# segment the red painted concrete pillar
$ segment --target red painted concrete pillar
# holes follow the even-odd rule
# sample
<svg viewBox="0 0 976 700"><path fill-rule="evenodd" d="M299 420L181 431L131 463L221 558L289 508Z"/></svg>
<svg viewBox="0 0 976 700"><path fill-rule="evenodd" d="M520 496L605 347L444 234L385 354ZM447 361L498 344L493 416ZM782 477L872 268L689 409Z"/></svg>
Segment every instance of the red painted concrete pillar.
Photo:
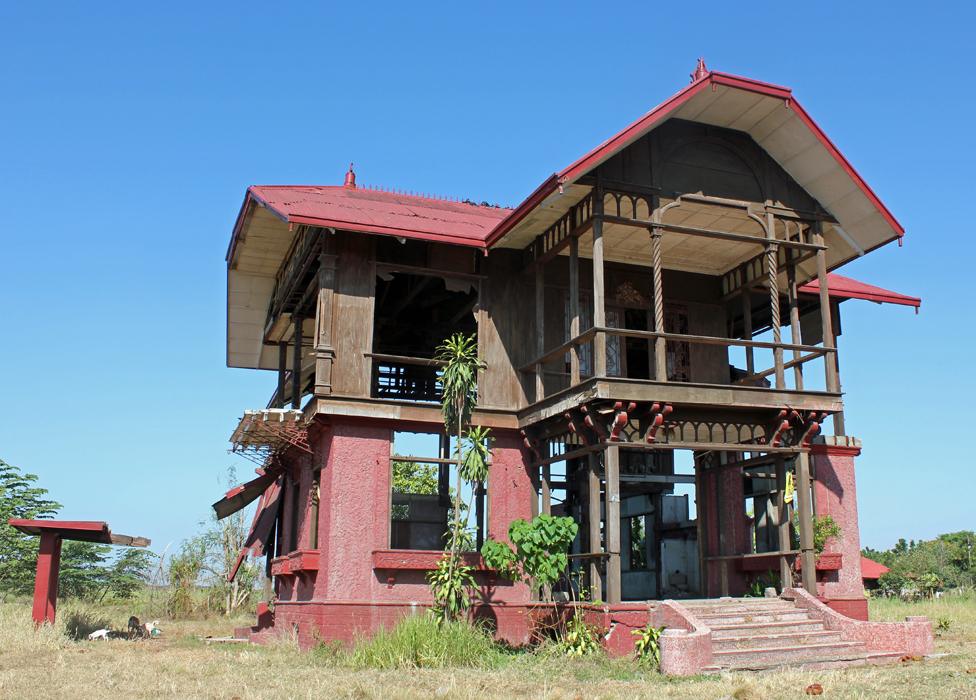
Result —
<svg viewBox="0 0 976 700"><path fill-rule="evenodd" d="M522 444L521 438L517 433L497 431L493 437L491 467L489 471L487 490L489 495L488 520L488 535L496 540L507 541L510 523L517 519L529 520L532 516L532 500L536 495Z"/></svg>
<svg viewBox="0 0 976 700"><path fill-rule="evenodd" d="M37 559L35 585L32 616L35 624L40 625L46 622L53 625L55 618L61 549L61 538L56 532L42 532L40 536L39 550Z"/></svg>
<svg viewBox="0 0 976 700"><path fill-rule="evenodd" d="M841 529L840 536L827 541L825 551L842 554L840 571L819 572L818 593L830 607L850 617L867 620L867 602L865 598L860 566L860 546L854 461L861 451L861 442L855 438L844 436L817 437L812 447L812 461L814 469L814 487L817 516L830 515Z"/></svg>

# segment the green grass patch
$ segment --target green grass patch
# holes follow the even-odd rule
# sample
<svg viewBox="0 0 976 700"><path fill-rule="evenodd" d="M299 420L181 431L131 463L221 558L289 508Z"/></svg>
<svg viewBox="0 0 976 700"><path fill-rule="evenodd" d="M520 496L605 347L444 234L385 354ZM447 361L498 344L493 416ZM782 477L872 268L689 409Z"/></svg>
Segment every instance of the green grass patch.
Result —
<svg viewBox="0 0 976 700"><path fill-rule="evenodd" d="M492 639L490 633L480 626L461 621L438 623L430 614L408 616L391 629L381 630L368 639L359 639L348 660L353 667L387 670L393 669L486 668L495 668L504 661L506 654Z"/></svg>

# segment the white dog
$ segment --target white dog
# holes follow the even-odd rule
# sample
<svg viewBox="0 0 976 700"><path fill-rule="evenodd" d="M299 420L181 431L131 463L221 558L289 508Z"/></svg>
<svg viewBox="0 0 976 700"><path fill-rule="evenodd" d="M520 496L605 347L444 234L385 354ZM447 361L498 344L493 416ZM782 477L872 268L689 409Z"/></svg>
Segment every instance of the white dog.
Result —
<svg viewBox="0 0 976 700"><path fill-rule="evenodd" d="M99 639L106 640L109 638L110 630L104 628L95 631L88 635L88 640L93 641Z"/></svg>

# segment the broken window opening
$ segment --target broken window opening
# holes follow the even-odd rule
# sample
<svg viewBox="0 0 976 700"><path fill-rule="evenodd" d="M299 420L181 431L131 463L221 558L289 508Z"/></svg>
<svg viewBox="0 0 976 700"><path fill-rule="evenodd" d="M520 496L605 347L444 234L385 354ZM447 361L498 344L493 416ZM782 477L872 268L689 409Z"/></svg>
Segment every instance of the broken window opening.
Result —
<svg viewBox="0 0 976 700"><path fill-rule="evenodd" d="M391 526L390 545L392 549L423 550L443 550L449 546L450 525L453 520L454 495L459 483L456 464L450 457L452 448L447 438L440 434L393 431L391 456ZM487 534L487 489L483 484L476 494L468 483L460 483L462 520L467 522L461 549L467 551L478 551Z"/></svg>
<svg viewBox="0 0 976 700"><path fill-rule="evenodd" d="M400 272L385 272L377 276L374 317L372 397L429 402L440 401L441 391L437 376L438 365L433 361L438 345L455 333L470 335L477 331L475 312L478 296L476 284L469 279Z"/></svg>

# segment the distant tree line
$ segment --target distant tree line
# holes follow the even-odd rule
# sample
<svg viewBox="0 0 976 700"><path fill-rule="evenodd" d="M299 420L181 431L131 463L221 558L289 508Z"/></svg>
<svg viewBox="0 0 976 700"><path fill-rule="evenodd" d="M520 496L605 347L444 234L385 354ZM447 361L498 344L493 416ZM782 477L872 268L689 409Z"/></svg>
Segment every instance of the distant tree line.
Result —
<svg viewBox="0 0 976 700"><path fill-rule="evenodd" d="M67 540L62 545L59 585L59 598L78 598L95 603L131 599L152 584L150 591L161 588L165 611L174 617L216 612L230 614L253 602L254 593L262 568L254 561L243 561L234 582L227 580L247 535L249 522L243 509L219 522L214 517L203 523L199 534L183 542L177 552L167 560L146 549L123 547ZM48 490L38 485L38 477L0 459L0 602L13 597L29 596L33 594L39 538L19 532L7 524L9 519L54 519L63 506L49 497ZM233 484L235 476L233 469L228 472L228 480Z"/></svg>
<svg viewBox="0 0 976 700"><path fill-rule="evenodd" d="M37 485L38 477L0 459L0 600L12 596L30 595L33 591L39 538L21 533L7 524L9 519L50 519L56 517L63 505L48 497L48 490ZM58 595L99 601L109 598L127 599L131 597L146 583L157 556L145 549L131 548L114 548L108 545L75 541L63 541Z"/></svg>
<svg viewBox="0 0 976 700"><path fill-rule="evenodd" d="M894 547L883 552L869 548L863 550L863 555L888 567L890 571L882 576L879 582L879 589L884 594L910 597L916 595L933 595L938 592L956 588L972 588L976 582L976 533L968 530L941 535L931 540L911 540L899 539Z"/></svg>

